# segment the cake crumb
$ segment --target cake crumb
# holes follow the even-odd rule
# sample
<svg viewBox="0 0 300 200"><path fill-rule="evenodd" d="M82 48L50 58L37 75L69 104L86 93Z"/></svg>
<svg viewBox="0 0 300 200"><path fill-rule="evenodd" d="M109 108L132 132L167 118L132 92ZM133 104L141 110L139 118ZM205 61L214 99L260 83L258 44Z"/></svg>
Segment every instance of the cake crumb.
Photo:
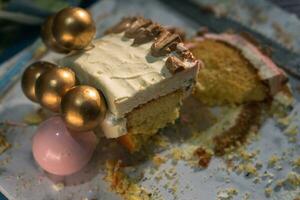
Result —
<svg viewBox="0 0 300 200"><path fill-rule="evenodd" d="M295 159L292 163L293 166L297 168L300 168L300 157L299 157Z"/></svg>
<svg viewBox="0 0 300 200"><path fill-rule="evenodd" d="M287 176L286 181L293 186L297 187L300 186L300 174L296 172L289 172Z"/></svg>
<svg viewBox="0 0 300 200"><path fill-rule="evenodd" d="M278 156L277 155L273 155L269 158L268 162L268 166L271 167L275 166L278 162L280 160Z"/></svg>
<svg viewBox="0 0 300 200"><path fill-rule="evenodd" d="M106 170L106 175L104 178L104 180L111 184L110 185L111 189L121 196L124 200L150 200L152 195L151 193L147 192L144 188L140 186L134 181L129 178L122 170L121 165L122 167L122 163L120 160L116 161L109 160L105 162Z"/></svg>
<svg viewBox="0 0 300 200"><path fill-rule="evenodd" d="M155 166L160 166L160 165L165 163L166 162L166 158L162 156L157 154L158 155L153 156L152 161L153 162Z"/></svg>
<svg viewBox="0 0 300 200"><path fill-rule="evenodd" d="M205 149L201 147L200 147L195 150L194 155L197 156L198 160L198 164L200 167L207 168L211 160L213 154L206 149Z"/></svg>
<svg viewBox="0 0 300 200"><path fill-rule="evenodd" d="M64 188L64 184L62 183L56 183L58 184L53 184L52 187L54 190L58 192L59 191L63 190Z"/></svg>
<svg viewBox="0 0 300 200"><path fill-rule="evenodd" d="M230 188L220 191L218 191L217 196L217 200L232 200L234 197L235 196L239 193L238 192L235 188Z"/></svg>
<svg viewBox="0 0 300 200"><path fill-rule="evenodd" d="M270 198L273 192L273 189L271 187L267 187L266 189L265 187L265 196L269 198L269 196Z"/></svg>
<svg viewBox="0 0 300 200"><path fill-rule="evenodd" d="M257 169L253 164L249 163L244 166L244 170L246 174L244 175L248 176L252 176L257 175Z"/></svg>

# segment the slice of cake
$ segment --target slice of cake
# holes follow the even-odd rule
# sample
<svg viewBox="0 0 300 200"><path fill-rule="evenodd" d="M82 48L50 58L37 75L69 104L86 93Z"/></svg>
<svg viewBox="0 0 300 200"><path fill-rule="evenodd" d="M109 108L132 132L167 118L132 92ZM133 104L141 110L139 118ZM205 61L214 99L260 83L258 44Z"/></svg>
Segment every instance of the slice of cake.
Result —
<svg viewBox="0 0 300 200"><path fill-rule="evenodd" d="M256 46L239 35L235 34L220 34L220 35L208 33L196 38L186 46L188 46L196 58L201 59L204 63L205 67L198 76L198 81L196 86L195 95L199 100L205 104L210 105L240 104L255 101L257 102L262 101L275 94L279 91L286 80L284 72L280 69L265 55Z"/></svg>
<svg viewBox="0 0 300 200"><path fill-rule="evenodd" d="M93 48L87 51L77 52L61 60L60 64L67 66L73 69L78 77L80 83L92 86L101 90L105 97L108 109L105 119L101 124L101 128L107 138L119 138L119 141L131 151L139 150L141 143L159 130L178 118L182 100L191 93L194 84L197 76L200 64L183 45L178 34L172 33L158 24L146 19L139 17L134 17L130 18L125 18L118 24L108 30L106 35L99 39L93 42Z"/></svg>

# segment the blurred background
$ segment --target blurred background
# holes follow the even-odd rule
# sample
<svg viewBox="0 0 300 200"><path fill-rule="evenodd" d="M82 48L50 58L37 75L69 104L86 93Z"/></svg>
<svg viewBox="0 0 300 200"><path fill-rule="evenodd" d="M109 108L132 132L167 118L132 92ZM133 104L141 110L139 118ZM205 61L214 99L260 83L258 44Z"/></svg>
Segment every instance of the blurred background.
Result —
<svg viewBox="0 0 300 200"><path fill-rule="evenodd" d="M0 46L0 65L8 59L35 41L39 34L41 22L49 15L65 7L70 6L75 6L88 7L92 4L98 0L50 0L52 1L44 0L0 0ZM300 0L290 0L286 1L278 0L268 0L275 4L287 11L291 13L295 13L299 18L300 14Z"/></svg>

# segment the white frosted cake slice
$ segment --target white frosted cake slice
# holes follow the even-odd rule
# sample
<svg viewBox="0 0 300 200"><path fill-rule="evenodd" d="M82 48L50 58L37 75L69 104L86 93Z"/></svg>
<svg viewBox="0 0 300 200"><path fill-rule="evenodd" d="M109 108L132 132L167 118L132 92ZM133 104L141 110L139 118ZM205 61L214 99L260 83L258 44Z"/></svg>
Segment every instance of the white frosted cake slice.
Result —
<svg viewBox="0 0 300 200"><path fill-rule="evenodd" d="M123 143L130 149L136 149L138 145L136 144L140 138L147 138L178 118L180 105L183 98L190 94L196 79L200 64L182 44L180 38L177 34L171 33L161 26L149 20L143 18L132 17L134 18L125 18L118 24L109 30L105 36L93 42L94 47L89 50L78 52L68 56L60 61L60 64L72 68L75 72L81 84L89 85L101 90L106 100L108 111L104 120L100 125L106 137L111 138L116 138L123 136L120 140Z"/></svg>

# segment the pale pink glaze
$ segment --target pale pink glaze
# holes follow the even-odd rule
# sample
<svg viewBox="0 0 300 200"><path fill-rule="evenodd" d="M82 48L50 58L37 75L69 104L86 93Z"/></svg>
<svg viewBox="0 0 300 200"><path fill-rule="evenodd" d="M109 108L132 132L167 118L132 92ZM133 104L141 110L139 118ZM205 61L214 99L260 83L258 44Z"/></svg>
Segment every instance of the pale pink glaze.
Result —
<svg viewBox="0 0 300 200"><path fill-rule="evenodd" d="M253 65L258 71L258 73L261 79L267 81L268 84L270 88L271 95L275 95L277 92L281 90L283 83L286 79L286 76L283 70L278 67L270 58L265 55L254 45L242 37L236 34L226 34L228 33L220 34L214 34L208 33L200 37L195 38L195 42L200 42L204 40L205 38L209 39L218 40L229 44L237 48L238 49L245 48L251 51L254 56L262 62L264 63L267 68L262 69L262 66ZM190 49L195 48L197 44L192 42L185 45ZM265 74L266 70L267 70L269 74L272 74L272 76L268 75Z"/></svg>
<svg viewBox="0 0 300 200"><path fill-rule="evenodd" d="M50 173L58 175L63 176L69 175L75 173L84 167L90 160L95 149L97 144L97 140L96 136L92 131L86 132L76 132L68 130L64 122L60 116L54 116L45 121L39 126L33 139L33 143L32 148L33 155L37 163L46 171Z"/></svg>

